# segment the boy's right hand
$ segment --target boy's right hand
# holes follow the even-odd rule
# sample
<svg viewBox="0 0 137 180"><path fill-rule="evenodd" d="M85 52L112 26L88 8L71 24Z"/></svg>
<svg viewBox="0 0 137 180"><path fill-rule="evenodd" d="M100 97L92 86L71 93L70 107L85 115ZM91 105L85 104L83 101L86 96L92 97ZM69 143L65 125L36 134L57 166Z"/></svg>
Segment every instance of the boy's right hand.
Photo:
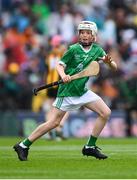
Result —
<svg viewBox="0 0 137 180"><path fill-rule="evenodd" d="M61 77L64 83L67 83L71 81L71 76L69 75L64 75Z"/></svg>

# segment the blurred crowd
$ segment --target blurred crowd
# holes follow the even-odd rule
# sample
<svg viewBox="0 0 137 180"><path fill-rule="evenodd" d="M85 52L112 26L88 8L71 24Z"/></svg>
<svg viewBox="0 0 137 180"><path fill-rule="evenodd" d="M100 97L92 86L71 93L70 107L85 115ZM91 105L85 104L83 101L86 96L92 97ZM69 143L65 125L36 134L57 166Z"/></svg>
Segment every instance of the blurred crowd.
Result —
<svg viewBox="0 0 137 180"><path fill-rule="evenodd" d="M44 89L38 96L34 96L32 92L33 88L45 83L54 81L58 79L58 76L55 71L55 65L70 44L77 42L77 26L81 20L86 20L94 21L98 27L98 41L101 45L116 62L118 65L118 72L112 72L100 62L101 70L99 77L90 79L89 86L105 100L112 110L122 109L126 114L128 125L131 123L130 119L137 122L137 0L56 0L1 0L0 3L0 110L31 110L35 112L46 111L48 108L48 94Z"/></svg>

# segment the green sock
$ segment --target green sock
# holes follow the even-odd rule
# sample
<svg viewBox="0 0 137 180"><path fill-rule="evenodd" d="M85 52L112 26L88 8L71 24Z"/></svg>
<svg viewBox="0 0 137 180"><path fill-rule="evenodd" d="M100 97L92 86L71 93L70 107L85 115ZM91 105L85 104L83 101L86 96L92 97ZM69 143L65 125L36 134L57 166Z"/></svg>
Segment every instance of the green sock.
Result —
<svg viewBox="0 0 137 180"><path fill-rule="evenodd" d="M29 147L32 143L28 138L26 139L22 142L25 146Z"/></svg>
<svg viewBox="0 0 137 180"><path fill-rule="evenodd" d="M87 141L87 146L95 146L96 145L97 137L95 137L91 135L89 138L88 143Z"/></svg>

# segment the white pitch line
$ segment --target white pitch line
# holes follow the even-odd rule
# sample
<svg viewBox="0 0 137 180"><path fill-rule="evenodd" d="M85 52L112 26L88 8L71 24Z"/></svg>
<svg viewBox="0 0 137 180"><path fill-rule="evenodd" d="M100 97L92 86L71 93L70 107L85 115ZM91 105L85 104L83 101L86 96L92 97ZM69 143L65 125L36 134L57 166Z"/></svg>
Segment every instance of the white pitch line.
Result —
<svg viewBox="0 0 137 180"><path fill-rule="evenodd" d="M81 151L81 150L83 146L78 146L80 145L74 146L70 146L72 145L68 146L62 145L63 146L58 146L52 145L54 146L33 146L31 147L31 151L75 151L73 150ZM116 153L120 152L127 153L137 153L135 146L134 145L134 149L131 145L130 147L128 146L120 148L121 147L113 146L108 146L103 148L101 147L103 151L107 152L111 152L111 151ZM0 150L11 151L14 149L10 146L2 146L1 145Z"/></svg>

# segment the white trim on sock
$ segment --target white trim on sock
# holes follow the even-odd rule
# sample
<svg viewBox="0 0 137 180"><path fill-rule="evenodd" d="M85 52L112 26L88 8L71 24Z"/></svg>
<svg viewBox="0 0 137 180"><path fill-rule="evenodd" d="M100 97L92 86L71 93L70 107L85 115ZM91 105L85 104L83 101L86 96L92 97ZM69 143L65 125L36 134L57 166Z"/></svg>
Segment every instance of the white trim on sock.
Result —
<svg viewBox="0 0 137 180"><path fill-rule="evenodd" d="M22 142L18 145L21 146L23 148L29 148L22 143L24 142Z"/></svg>
<svg viewBox="0 0 137 180"><path fill-rule="evenodd" d="M87 146L86 144L85 148L87 149L90 148L94 148L96 146Z"/></svg>

